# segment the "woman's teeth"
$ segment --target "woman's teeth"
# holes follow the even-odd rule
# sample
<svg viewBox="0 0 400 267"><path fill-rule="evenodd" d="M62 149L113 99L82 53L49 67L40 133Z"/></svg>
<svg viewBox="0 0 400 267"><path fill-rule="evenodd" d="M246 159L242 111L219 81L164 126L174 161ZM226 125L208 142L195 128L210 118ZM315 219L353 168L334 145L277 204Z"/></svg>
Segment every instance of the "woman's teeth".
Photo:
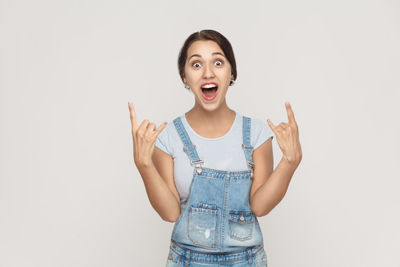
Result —
<svg viewBox="0 0 400 267"><path fill-rule="evenodd" d="M213 84L210 84L202 86L203 89L207 89L215 87L217 87L217 86Z"/></svg>

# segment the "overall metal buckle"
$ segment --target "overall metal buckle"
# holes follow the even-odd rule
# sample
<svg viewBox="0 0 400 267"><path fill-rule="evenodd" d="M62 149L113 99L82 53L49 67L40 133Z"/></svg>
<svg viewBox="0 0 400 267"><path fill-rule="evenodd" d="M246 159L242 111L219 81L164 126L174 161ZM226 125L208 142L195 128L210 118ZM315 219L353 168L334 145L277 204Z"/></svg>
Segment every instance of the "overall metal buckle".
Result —
<svg viewBox="0 0 400 267"><path fill-rule="evenodd" d="M249 177L253 178L254 176L254 165L252 165L248 162L250 161L247 161L247 164L251 171L251 176ZM248 149L252 150L253 148L252 146L246 147L244 143L242 143L242 147L244 150L248 150Z"/></svg>
<svg viewBox="0 0 400 267"><path fill-rule="evenodd" d="M248 162L247 162L249 169L250 167L251 173L250 177L253 178L254 176L254 165L252 165Z"/></svg>
<svg viewBox="0 0 400 267"><path fill-rule="evenodd" d="M192 159L190 159L190 163L192 166L195 165L196 171L199 174L201 174L202 170L202 164L204 164L204 162L201 158L199 161L195 162L192 161ZM188 153L188 152L190 149L190 148L183 146L183 148L184 152L188 154L189 155L190 158L190 155ZM196 145L193 145L193 149L196 150Z"/></svg>
<svg viewBox="0 0 400 267"><path fill-rule="evenodd" d="M196 171L199 174L201 174L202 170L202 166L204 163L204 161L200 159L200 161L194 162L193 163L192 159L190 159L190 162L192 166L195 165Z"/></svg>

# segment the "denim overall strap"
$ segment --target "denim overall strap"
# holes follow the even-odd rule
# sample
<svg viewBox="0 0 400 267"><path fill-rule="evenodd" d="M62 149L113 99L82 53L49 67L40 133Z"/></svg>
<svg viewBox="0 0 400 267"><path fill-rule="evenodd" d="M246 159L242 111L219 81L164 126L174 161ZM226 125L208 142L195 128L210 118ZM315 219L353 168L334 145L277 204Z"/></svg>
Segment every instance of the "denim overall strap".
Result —
<svg viewBox="0 0 400 267"><path fill-rule="evenodd" d="M251 120L249 117L243 116L243 140L242 147L244 151L248 167L251 169L251 176L253 179L253 175L254 163L252 159L252 156L253 148L251 145L250 138L251 124Z"/></svg>
<svg viewBox="0 0 400 267"><path fill-rule="evenodd" d="M182 142L183 142L183 149L185 153L186 153L190 160L190 164L195 166L197 172L199 175L202 171L202 166L204 162L203 160L199 158L195 145L193 145L184 127L180 118L181 117L177 117L177 118L173 120L173 122Z"/></svg>

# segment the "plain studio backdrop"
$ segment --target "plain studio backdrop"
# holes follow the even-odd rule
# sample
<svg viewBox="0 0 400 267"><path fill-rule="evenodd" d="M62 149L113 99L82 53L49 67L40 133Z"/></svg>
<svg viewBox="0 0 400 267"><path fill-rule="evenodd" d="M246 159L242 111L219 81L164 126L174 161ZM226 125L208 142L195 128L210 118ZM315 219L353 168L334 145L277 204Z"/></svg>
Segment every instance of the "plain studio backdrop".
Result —
<svg viewBox="0 0 400 267"><path fill-rule="evenodd" d="M400 233L399 154L400 48L400 5L398 1L311 1L131 1L23 1L0 0L0 267L166 266L173 224L162 220L150 205L141 177L134 164L131 127L127 102L133 101L140 124L145 118L159 125L187 112L194 104L194 96L184 88L177 70L178 51L190 33L204 29L216 29L230 40L237 60L238 78L226 95L228 106L243 114L264 120L270 118L275 125L288 119L283 101L291 102L299 128L303 159L295 173L284 199L267 215L260 218L269 267L383 267L400 267ZM282 153L274 138L274 167L279 163Z"/></svg>

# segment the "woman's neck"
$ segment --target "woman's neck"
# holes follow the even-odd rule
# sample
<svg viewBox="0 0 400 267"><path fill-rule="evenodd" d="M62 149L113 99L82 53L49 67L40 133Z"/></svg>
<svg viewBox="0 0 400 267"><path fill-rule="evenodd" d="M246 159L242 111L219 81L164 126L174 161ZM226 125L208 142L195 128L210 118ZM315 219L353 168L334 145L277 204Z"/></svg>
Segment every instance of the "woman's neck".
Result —
<svg viewBox="0 0 400 267"><path fill-rule="evenodd" d="M204 109L200 107L195 106L185 114L186 119L192 128L200 135L205 137L214 138L221 136L228 132L232 125L235 119L236 115L235 111L231 109L226 105L216 110L210 111Z"/></svg>

